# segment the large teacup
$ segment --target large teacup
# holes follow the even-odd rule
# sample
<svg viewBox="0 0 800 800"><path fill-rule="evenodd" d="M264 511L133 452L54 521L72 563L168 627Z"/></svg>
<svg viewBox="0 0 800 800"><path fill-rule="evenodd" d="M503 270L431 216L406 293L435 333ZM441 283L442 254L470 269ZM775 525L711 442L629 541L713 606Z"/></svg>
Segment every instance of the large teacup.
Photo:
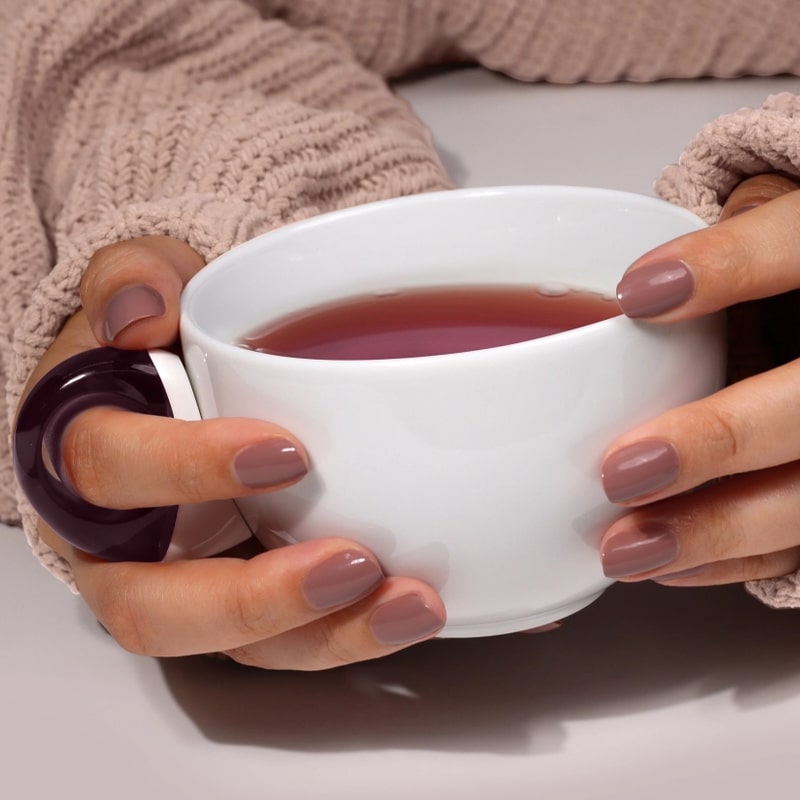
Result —
<svg viewBox="0 0 800 800"><path fill-rule="evenodd" d="M247 523L262 542L292 542L333 535L351 537L374 551L387 573L420 577L441 592L449 614L444 636L481 636L527 629L565 617L596 599L610 583L601 570L598 545L602 532L622 511L608 502L600 484L600 456L617 435L652 416L715 391L722 383L725 357L722 321L718 316L664 326L641 324L621 316L532 341L450 355L378 360L325 360L269 355L237 346L242 335L288 313L358 294L432 286L492 284L567 286L612 296L626 266L650 247L704 226L692 213L653 198L591 188L521 186L441 192L371 204L302 221L256 238L214 260L191 281L184 294L181 332L186 366L203 416L257 416L289 429L304 443L310 458L310 473L293 487L237 501Z"/></svg>

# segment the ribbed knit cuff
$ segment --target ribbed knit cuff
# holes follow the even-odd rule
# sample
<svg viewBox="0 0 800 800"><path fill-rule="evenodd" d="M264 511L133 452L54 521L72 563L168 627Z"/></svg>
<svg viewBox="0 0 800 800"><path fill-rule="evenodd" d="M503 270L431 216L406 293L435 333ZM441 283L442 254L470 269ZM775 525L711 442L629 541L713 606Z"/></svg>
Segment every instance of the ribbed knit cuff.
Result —
<svg viewBox="0 0 800 800"><path fill-rule="evenodd" d="M768 97L761 109L742 109L708 124L688 145L678 164L666 166L655 186L657 193L665 199L691 209L710 225L717 221L723 205L734 188L745 179L754 175L778 171L800 177L800 96L784 93Z"/></svg>

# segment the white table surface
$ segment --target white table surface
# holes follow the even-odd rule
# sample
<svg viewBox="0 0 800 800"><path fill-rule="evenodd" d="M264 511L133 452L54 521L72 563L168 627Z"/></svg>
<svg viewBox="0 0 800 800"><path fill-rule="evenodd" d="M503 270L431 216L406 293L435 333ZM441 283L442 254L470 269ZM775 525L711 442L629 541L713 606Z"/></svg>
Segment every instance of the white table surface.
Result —
<svg viewBox="0 0 800 800"><path fill-rule="evenodd" d="M130 655L116 646L85 609L32 559L18 530L0 531L0 795L6 798L190 798L194 800L470 798L596 798L672 800L677 796L734 800L797 792L797 732L800 721L800 612L775 612L762 607L739 587L681 590L648 585L616 586L558 631L545 635L431 642L385 660L318 674L260 672L200 657L162 661ZM800 80L791 78L632 85L561 87L517 84L475 69L419 78L400 89L430 125L448 167L459 184L555 183L597 185L648 193L661 166L676 159L688 139L708 120L782 90L800 92Z"/></svg>

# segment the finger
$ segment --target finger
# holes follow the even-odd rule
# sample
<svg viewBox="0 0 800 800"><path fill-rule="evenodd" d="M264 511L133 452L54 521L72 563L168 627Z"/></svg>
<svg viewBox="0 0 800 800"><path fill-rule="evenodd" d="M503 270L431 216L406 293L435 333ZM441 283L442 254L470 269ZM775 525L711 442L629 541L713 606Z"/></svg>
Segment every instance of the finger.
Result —
<svg viewBox="0 0 800 800"><path fill-rule="evenodd" d="M99 620L123 647L135 653L153 656L175 656L224 651L240 662L267 668L318 669L378 657L435 634L442 626L446 615L440 599L427 584L400 577L386 582L377 561L359 546L342 539L324 539L265 552L249 560L222 558L154 564L121 563L107 564L73 551L71 559L78 589Z"/></svg>
<svg viewBox="0 0 800 800"><path fill-rule="evenodd" d="M724 205L720 217L720 221L754 209L789 192L800 188L800 181L779 173L769 173L749 178L742 182L732 191Z"/></svg>
<svg viewBox="0 0 800 800"><path fill-rule="evenodd" d="M780 577L792 574L800 570L800 547L794 547L784 551L749 557L716 562L665 574L655 574L649 579L661 584L671 586L709 586L748 582Z"/></svg>
<svg viewBox="0 0 800 800"><path fill-rule="evenodd" d="M384 576L376 560L364 549L347 540L331 538L267 551L247 560L232 558L199 559L155 564L129 562L105 563L75 551L69 558L80 593L101 622L122 646L133 652L155 656L172 656L233 649L270 638L307 624L368 595L383 583Z"/></svg>
<svg viewBox="0 0 800 800"><path fill-rule="evenodd" d="M800 291L796 290L760 300L740 303L727 309L727 325L728 347L731 357L728 362L727 381L733 382L797 358L800 354L800 337L795 322L800 306ZM798 182L782 174L772 173L754 177L743 182L732 192L722 210L721 221L756 208L798 187Z"/></svg>
<svg viewBox="0 0 800 800"><path fill-rule="evenodd" d="M442 628L446 615L441 600L429 586L407 578L391 578L365 599L334 614L323 617L301 628L295 628L281 635L227 651L226 655L243 664L273 669L321 670L385 656L436 635Z"/></svg>
<svg viewBox="0 0 800 800"><path fill-rule="evenodd" d="M622 580L664 579L693 585L732 582L785 575L800 568L800 522L797 511L800 501L800 464L795 463L723 481L693 493L674 498L640 509L617 521L606 532L601 542L601 559L606 576Z"/></svg>
<svg viewBox="0 0 800 800"><path fill-rule="evenodd" d="M800 274L797 269L800 252L800 192L787 190L790 185L797 189L797 183L788 181L783 185L787 191L764 204L728 218L720 224L677 238L644 255L628 268L617 287L617 296L623 312L629 316L663 322L704 315L741 302L775 295L800 287ZM731 205L729 215L738 207Z"/></svg>
<svg viewBox="0 0 800 800"><path fill-rule="evenodd" d="M80 496L96 505L119 509L193 503L248 495L286 486L302 478L307 472L308 458L300 442L284 429L260 420L237 418L221 418L199 421L188 421L136 413L110 407L96 407L83 412L72 421L62 437L59 473Z"/></svg>
<svg viewBox="0 0 800 800"><path fill-rule="evenodd" d="M179 301L184 284L205 264L202 257L183 242L164 236L150 236L115 244L99 249L90 260L81 284L81 301L97 342L132 349L166 346L176 339L180 310Z"/></svg>
<svg viewBox="0 0 800 800"><path fill-rule="evenodd" d="M681 493L719 477L754 471L800 459L800 427L786 424L796 416L797 398L800 394L800 360L786 365L733 384L711 396L669 411L628 432L616 440L603 459L601 470L603 488L611 502L630 505L638 505Z"/></svg>

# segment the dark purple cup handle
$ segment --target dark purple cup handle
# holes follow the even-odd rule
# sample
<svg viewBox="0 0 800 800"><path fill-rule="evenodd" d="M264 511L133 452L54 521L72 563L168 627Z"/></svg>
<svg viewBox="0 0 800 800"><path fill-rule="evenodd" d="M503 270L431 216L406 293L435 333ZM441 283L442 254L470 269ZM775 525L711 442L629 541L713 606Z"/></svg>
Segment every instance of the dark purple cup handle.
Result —
<svg viewBox="0 0 800 800"><path fill-rule="evenodd" d="M195 505L158 507L121 510L100 507L81 499L59 474L61 441L64 431L75 416L93 406L112 406L142 413L187 419L201 418L179 357L164 351L127 351L100 347L71 357L46 374L34 387L20 408L13 440L14 467L20 487L40 517L62 537L78 549L109 561L159 561L172 558L205 556L220 552L250 537L250 532L232 501L215 501Z"/></svg>

